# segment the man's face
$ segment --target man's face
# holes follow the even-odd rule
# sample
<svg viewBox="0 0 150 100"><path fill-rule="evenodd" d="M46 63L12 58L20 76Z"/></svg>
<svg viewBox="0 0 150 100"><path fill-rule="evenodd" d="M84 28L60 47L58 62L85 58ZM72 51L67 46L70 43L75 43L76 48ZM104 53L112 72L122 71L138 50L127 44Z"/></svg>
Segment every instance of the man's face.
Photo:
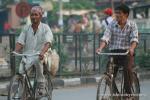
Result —
<svg viewBox="0 0 150 100"><path fill-rule="evenodd" d="M123 22L126 21L127 17L128 19L128 14L123 13L121 10L116 10L115 13L116 20L119 22Z"/></svg>
<svg viewBox="0 0 150 100"><path fill-rule="evenodd" d="M30 16L32 24L38 24L41 20L42 16L38 13L40 12L35 11L33 12L31 12Z"/></svg>

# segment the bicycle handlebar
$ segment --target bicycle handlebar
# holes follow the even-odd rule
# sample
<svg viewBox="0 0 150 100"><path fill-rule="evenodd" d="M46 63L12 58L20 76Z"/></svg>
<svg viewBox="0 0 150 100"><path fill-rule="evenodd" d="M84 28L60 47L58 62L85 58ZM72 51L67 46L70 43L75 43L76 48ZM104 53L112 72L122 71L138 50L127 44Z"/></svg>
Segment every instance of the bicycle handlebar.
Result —
<svg viewBox="0 0 150 100"><path fill-rule="evenodd" d="M14 51L11 53L14 54L17 56L35 56L41 54L39 53L27 54L25 53L21 54Z"/></svg>
<svg viewBox="0 0 150 100"><path fill-rule="evenodd" d="M125 53L107 53L99 52L96 54L101 55L126 55L130 52L129 51L128 49Z"/></svg>

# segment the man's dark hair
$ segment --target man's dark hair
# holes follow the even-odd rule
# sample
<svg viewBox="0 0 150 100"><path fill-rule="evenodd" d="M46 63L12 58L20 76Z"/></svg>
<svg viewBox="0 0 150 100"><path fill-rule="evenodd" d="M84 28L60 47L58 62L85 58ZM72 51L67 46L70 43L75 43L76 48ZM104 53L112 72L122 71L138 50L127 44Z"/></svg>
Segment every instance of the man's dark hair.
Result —
<svg viewBox="0 0 150 100"><path fill-rule="evenodd" d="M120 5L115 8L115 10L120 10L124 13L129 15L130 9L127 5L123 4Z"/></svg>

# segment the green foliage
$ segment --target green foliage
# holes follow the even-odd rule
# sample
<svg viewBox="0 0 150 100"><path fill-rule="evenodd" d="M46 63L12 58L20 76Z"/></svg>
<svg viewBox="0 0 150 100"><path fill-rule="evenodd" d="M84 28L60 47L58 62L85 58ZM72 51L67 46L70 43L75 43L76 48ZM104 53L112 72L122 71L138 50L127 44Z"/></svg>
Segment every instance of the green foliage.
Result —
<svg viewBox="0 0 150 100"><path fill-rule="evenodd" d="M56 23L54 22L58 20L58 15L59 14L55 13L59 11L59 6L57 2L53 2L53 10L49 12L48 13L48 21L51 25L51 23Z"/></svg>
<svg viewBox="0 0 150 100"><path fill-rule="evenodd" d="M69 9L67 10L71 9L69 10L74 9L91 9L96 7L94 7L95 5L94 1L88 0L70 0L70 2L65 3L64 1L63 5L63 9ZM53 8L53 10L49 12L48 13L48 21L50 24L55 23L57 23L59 15L58 16L59 8L59 2L52 2Z"/></svg>
<svg viewBox="0 0 150 100"><path fill-rule="evenodd" d="M77 0L79 1L75 0L71 0L71 2L69 3L64 3L63 6L64 9L88 9L96 7L95 6L95 2L91 0Z"/></svg>

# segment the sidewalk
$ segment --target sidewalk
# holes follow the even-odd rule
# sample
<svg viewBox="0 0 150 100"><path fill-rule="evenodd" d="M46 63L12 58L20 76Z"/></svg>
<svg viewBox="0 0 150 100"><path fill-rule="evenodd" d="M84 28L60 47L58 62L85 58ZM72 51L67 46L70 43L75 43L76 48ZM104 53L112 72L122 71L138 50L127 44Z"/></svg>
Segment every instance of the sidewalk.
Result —
<svg viewBox="0 0 150 100"><path fill-rule="evenodd" d="M95 86L97 82L98 84L98 82L101 77L102 76L90 76L88 77L84 77L70 78L57 78L53 80L54 87L56 88L60 87L62 88L66 87L77 86L89 84L95 84ZM7 95L7 90L9 85L9 81L3 81L5 82L0 82L0 95ZM150 79L150 71L148 71L144 72L146 71L142 72L138 74L140 82L141 81L142 81L146 79Z"/></svg>

